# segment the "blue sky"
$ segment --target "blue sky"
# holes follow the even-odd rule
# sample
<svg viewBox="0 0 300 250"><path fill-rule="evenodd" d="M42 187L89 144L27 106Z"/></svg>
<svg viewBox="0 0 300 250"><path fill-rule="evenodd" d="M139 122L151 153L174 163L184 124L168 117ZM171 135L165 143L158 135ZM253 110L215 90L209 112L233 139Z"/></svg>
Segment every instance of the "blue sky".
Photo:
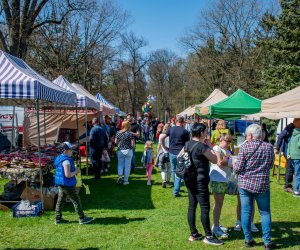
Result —
<svg viewBox="0 0 300 250"><path fill-rule="evenodd" d="M185 31L193 26L196 22L201 10L205 9L207 4L211 1L208 0L116 0L120 7L129 12L133 21L128 28L129 31L133 31L136 35L144 37L149 43L149 47L145 48L144 53L158 49L168 49L183 57L185 52L180 46L178 42L179 38L183 35Z"/></svg>

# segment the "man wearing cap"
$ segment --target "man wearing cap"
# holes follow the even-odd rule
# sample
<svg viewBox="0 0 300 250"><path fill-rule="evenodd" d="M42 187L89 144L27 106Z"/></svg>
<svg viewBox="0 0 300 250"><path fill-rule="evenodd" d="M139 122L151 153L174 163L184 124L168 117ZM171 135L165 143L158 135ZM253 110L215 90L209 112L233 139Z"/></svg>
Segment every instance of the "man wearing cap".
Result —
<svg viewBox="0 0 300 250"><path fill-rule="evenodd" d="M106 133L103 128L100 124L99 119L95 117L92 121L93 127L90 132L90 136L89 140L90 144L90 153L94 175L96 180L100 180L100 176L102 167L102 161L101 161L103 150L107 148L108 142L108 138Z"/></svg>
<svg viewBox="0 0 300 250"><path fill-rule="evenodd" d="M55 185L58 186L58 198L55 211L56 216L55 220L55 224L63 224L69 221L62 218L62 209L65 202L66 197L68 196L72 202L74 206L75 210L78 214L79 218L79 224L86 224L92 222L93 218L85 216L82 207L79 195L76 191L76 179L75 175L80 172L80 168L75 168L74 160L71 158L72 154L72 150L76 147L68 142L65 142L60 145L61 152L63 153L56 157L54 164L56 169L55 178Z"/></svg>

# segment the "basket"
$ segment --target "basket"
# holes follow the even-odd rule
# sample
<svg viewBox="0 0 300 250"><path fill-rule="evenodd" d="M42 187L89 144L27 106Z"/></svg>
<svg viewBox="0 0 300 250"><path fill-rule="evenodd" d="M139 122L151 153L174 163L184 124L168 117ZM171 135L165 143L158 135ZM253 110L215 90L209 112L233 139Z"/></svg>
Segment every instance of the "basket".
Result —
<svg viewBox="0 0 300 250"><path fill-rule="evenodd" d="M40 215L42 211L42 203L39 201L38 201L34 203L35 206L30 210L22 210L18 209L18 207L21 202L18 202L15 206L14 204L12 213L13 212L12 216L15 217L35 217Z"/></svg>

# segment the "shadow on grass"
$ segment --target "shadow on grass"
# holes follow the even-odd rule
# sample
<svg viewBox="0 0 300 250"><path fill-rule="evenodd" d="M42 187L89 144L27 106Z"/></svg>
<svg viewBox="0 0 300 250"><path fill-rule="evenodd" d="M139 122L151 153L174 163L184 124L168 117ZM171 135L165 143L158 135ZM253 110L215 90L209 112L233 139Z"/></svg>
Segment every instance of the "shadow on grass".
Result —
<svg viewBox="0 0 300 250"><path fill-rule="evenodd" d="M295 229L299 230L300 226L300 222L287 222L275 221L277 222L272 222L272 241L276 243L277 245L276 249L285 249L294 246L300 246L300 232L295 230ZM242 231L234 231L234 227L230 227L229 229L228 227L230 238L225 241L231 241L240 240L244 239L244 235ZM252 233L253 238L260 238L262 237L261 228L261 223L258 227L261 231L257 233ZM263 246L263 242L260 242L255 245L258 246Z"/></svg>
<svg viewBox="0 0 300 250"><path fill-rule="evenodd" d="M65 248L6 248L3 250L42 250L40 249L46 250L48 249L51 250L49 249L54 250L69 250ZM98 250L101 248L97 248L90 247L86 248L80 248L77 250Z"/></svg>
<svg viewBox="0 0 300 250"><path fill-rule="evenodd" d="M103 178L99 181L92 179L83 179L84 184L89 187L90 194L88 194L84 188L81 189L80 194L82 205L84 210L87 214L91 215L87 210L99 210L103 209L114 210L136 210L153 209L155 208L152 201L151 194L151 187L147 186L146 179L142 180L140 176L131 176L129 180L130 184L125 186L116 186L116 178L108 175ZM74 211L72 203L66 203L62 211Z"/></svg>
<svg viewBox="0 0 300 250"><path fill-rule="evenodd" d="M65 248L4 248L4 250L37 250L44 249L48 250L46 249L57 250L68 250ZM99 248L94 248L97 249Z"/></svg>
<svg viewBox="0 0 300 250"><path fill-rule="evenodd" d="M96 218L93 222L93 224L109 225L116 224L114 225L121 224L126 224L135 221L142 221L146 219L142 217L138 218L127 218L123 216L124 217L114 217Z"/></svg>

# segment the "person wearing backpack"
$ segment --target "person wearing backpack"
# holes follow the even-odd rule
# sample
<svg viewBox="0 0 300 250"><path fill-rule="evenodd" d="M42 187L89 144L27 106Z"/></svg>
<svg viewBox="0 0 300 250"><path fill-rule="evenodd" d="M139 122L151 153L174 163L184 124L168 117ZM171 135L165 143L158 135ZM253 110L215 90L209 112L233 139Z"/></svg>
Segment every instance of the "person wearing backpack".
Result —
<svg viewBox="0 0 300 250"><path fill-rule="evenodd" d="M189 241L202 240L202 235L198 231L196 227L196 209L199 202L201 209L201 222L205 232L205 236L203 240L204 244L218 245L222 245L224 242L216 238L211 231L209 214L210 210L209 189L208 185L210 180L209 173L210 169L209 166L209 162L216 164L220 164L221 160L220 153L216 152L209 148L210 147L203 142L206 138L207 130L206 125L201 123L194 123L191 128L192 139L185 146L190 157L191 165L189 172L194 171L193 175L189 174L189 178L185 178L185 184L188 190L188 197L189 201L188 212L188 222L190 229Z"/></svg>
<svg viewBox="0 0 300 250"><path fill-rule="evenodd" d="M176 126L171 127L167 132L166 134L162 134L161 138L162 142L162 146L168 150L169 152L169 157L172 170L172 176L174 184L174 189L173 191L174 197L181 197L180 192L181 180L183 180L175 175L175 174L177 163L177 157L179 153L182 149L187 141L189 141L190 137L189 132L185 129L184 128L184 119L182 116L178 116L176 122ZM165 140L168 136L169 138L169 149L166 145Z"/></svg>

